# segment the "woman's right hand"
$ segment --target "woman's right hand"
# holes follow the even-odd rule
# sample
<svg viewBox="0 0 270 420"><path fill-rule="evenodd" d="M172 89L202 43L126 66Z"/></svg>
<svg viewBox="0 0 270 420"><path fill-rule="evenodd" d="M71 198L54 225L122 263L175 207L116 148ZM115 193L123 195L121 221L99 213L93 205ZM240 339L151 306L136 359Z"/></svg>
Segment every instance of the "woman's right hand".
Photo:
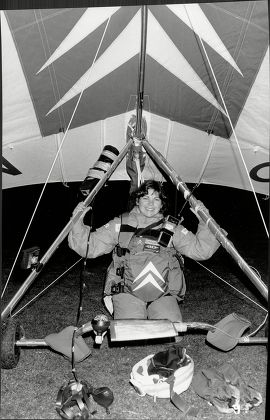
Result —
<svg viewBox="0 0 270 420"><path fill-rule="evenodd" d="M81 215L78 220L79 221L82 223L85 215L91 208L91 206L88 206L88 207L84 205L84 202L80 202L75 208L73 211L72 216L72 217L76 215L78 212L82 212Z"/></svg>

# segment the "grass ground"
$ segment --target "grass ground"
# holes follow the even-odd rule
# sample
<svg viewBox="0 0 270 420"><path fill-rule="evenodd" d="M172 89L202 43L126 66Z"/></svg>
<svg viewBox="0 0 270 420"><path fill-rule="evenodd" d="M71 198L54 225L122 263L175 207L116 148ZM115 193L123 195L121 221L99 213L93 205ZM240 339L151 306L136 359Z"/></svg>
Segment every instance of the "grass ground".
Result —
<svg viewBox="0 0 270 420"><path fill-rule="evenodd" d="M155 342L151 340L120 345L111 343L107 335L100 347L95 346L92 334L86 334L84 339L92 351L92 355L76 366L79 378L87 380L95 387L107 386L114 391L114 399L109 416L102 407L92 404L97 410L96 419L150 419L174 419L181 418L180 412L166 399L154 400L151 396L140 397L129 382L130 373L134 364L145 356L167 348L169 341ZM1 381L1 419L55 419L59 418L55 410L55 403L58 390L71 374L71 363L62 356L48 348L22 349L18 365L12 370L2 370ZM252 332L262 321L266 313L254 303L264 306L263 299L223 250L218 250L214 257L205 263L208 268L250 297L255 303L242 296L197 264L188 260L186 262L187 296L181 308L185 321L197 321L215 323L232 312L242 314L252 322ZM187 354L193 358L196 372L203 368L212 367L217 368L224 363L230 363L236 368L246 382L252 384L263 396L263 404L247 414L222 414L195 393L191 385L182 395L187 403L199 409L198 419L213 419L227 420L236 419L263 420L265 416L267 353L265 345L238 345L229 352L223 352L208 345L205 340L205 333L197 331L185 334L181 345L187 349ZM60 331L64 328L75 323L78 304L80 264L16 316L24 327L26 338L42 338L51 333ZM81 323L87 322L99 313L106 313L101 301L104 277L108 259L102 258L88 265L87 287L84 296ZM20 303L18 309L35 296L54 280L70 265L77 260L77 256L64 246L56 252ZM265 280L267 272L267 253L264 248L258 253L258 245L251 248L245 242L242 247L249 264L256 267ZM12 278L3 303L9 300L21 283L24 272L19 271ZM3 270L3 279L7 277L10 261L6 258ZM263 336L265 330L261 330L256 335Z"/></svg>

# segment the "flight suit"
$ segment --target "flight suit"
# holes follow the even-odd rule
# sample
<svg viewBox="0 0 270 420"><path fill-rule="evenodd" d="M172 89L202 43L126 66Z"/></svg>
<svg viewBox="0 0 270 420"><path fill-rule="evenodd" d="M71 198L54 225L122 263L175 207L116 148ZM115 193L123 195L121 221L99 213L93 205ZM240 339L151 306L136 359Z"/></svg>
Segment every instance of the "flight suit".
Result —
<svg viewBox="0 0 270 420"><path fill-rule="evenodd" d="M174 322L183 320L179 308L177 295L179 291L168 290L163 295L151 302L147 302L142 299L135 296L129 290L125 290L124 292L112 295L114 318L116 319L137 318L144 319L148 318L153 319L168 319ZM179 224L175 229L172 238L171 246L182 255L195 260L205 260L211 257L218 248L220 244L215 237L210 231L204 222L200 220L198 226L196 234L186 229L183 225ZM101 255L109 253L119 244L119 237L122 221L120 216L113 219L106 224L90 234L89 241L89 245L87 258L95 258ZM68 241L70 248L83 257L85 257L86 250L89 233L89 227L80 219L73 227L68 237ZM151 218L145 218L139 211L136 205L128 215L128 220L127 224L136 228L143 228L163 218L163 214L159 214ZM182 275L182 283L181 298L185 293L185 285L184 278ZM153 277L150 276L148 282L154 284ZM178 270L182 272L180 265Z"/></svg>

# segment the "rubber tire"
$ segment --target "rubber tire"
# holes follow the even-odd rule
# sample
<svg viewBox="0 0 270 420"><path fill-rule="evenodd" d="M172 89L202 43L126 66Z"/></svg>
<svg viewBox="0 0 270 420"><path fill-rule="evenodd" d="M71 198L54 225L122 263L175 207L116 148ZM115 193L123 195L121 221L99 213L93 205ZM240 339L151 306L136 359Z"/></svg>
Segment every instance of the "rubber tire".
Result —
<svg viewBox="0 0 270 420"><path fill-rule="evenodd" d="M10 318L2 327L1 348L1 369L12 369L16 367L19 361L20 355L20 347L16 345L16 341L24 336L24 331L22 327L18 321L14 318Z"/></svg>

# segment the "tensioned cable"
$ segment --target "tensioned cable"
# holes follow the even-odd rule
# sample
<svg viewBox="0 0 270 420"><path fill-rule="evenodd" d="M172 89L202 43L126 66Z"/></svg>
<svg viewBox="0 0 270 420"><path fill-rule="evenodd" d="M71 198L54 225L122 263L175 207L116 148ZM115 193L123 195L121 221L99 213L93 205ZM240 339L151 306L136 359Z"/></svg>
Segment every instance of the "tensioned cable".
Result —
<svg viewBox="0 0 270 420"><path fill-rule="evenodd" d="M212 137L208 150L204 163L198 178L199 178L197 182L192 189L188 197L191 197L196 189L201 185L203 175L206 169L208 163L214 146L216 142L216 136L211 135L213 136ZM187 199L186 199L182 207L178 213L178 217L181 216L185 206L187 205L188 201Z"/></svg>
<svg viewBox="0 0 270 420"><path fill-rule="evenodd" d="M13 315L11 316L15 316L18 314L24 309L31 303L34 301L47 290L54 284L62 277L67 273L83 259L84 258L81 258L71 266L64 272L59 276L51 283L44 289L40 292L28 302L22 307Z"/></svg>
<svg viewBox="0 0 270 420"><path fill-rule="evenodd" d="M265 325L268 318L268 313L267 313L264 319L260 325L253 331L249 334L245 336L247 337L252 337Z"/></svg>
<svg viewBox="0 0 270 420"><path fill-rule="evenodd" d="M249 18L247 18L243 19L244 24L242 25L237 42L234 49L233 59L237 62L238 57L239 58L242 46L244 42L246 36L250 21L250 17L253 12L255 5L250 5L249 4L246 13L246 17L249 13ZM231 71L229 68L222 87L224 94L223 92L224 97L227 93L229 87L229 83L231 82L233 75L234 68L230 67ZM213 127L217 119L219 112L216 108L216 112L214 112L210 122L210 125Z"/></svg>
<svg viewBox="0 0 270 420"><path fill-rule="evenodd" d="M264 319L258 327L253 331L247 335L244 336L246 337L253 337L257 332L261 330L261 329L265 324L267 320L268 316L268 310L263 307L248 296L246 295L238 289L209 269L202 264L195 260L195 262L206 270L210 272L211 274L215 276L237 292L242 295L256 305L261 309L266 312L266 315ZM225 332L225 331L222 332L227 335L230 335L226 333ZM223 331L219 329L220 328L214 327L221 331Z"/></svg>
<svg viewBox="0 0 270 420"><path fill-rule="evenodd" d="M197 184L201 184L202 179L212 153L212 151L216 143L217 136L211 134L212 138L211 139L210 144L208 148L207 154L203 163L203 165L200 174L199 173Z"/></svg>
<svg viewBox="0 0 270 420"><path fill-rule="evenodd" d="M49 179L59 155L61 149L66 138L69 129L72 122L82 96L86 87L89 78L91 73L91 70L95 62L102 44L105 35L111 18L109 17L103 33L95 55L87 76L83 89L81 91L73 112L72 114L66 130L55 157L41 192L36 205L25 233L18 251L13 264L9 275L1 296L3 296L13 271L20 252L33 220L38 207Z"/></svg>
<svg viewBox="0 0 270 420"><path fill-rule="evenodd" d="M48 50L50 55L51 55L48 39L44 23L44 19L42 18L41 11L39 11L40 18L39 20L36 16L36 11L34 11L35 17L36 17L36 21L40 35L44 53L46 59L48 58L46 52L45 43L46 45ZM51 84L54 96L56 102L58 102L61 97L59 88L55 71L55 68L54 63L51 63L52 72L51 73L50 66L48 69L51 82ZM62 128L66 126L65 118L62 106L61 105L60 110L58 107L58 112L60 123L60 127L58 128ZM39 23L40 21L45 35L43 38ZM53 73L54 78L53 76L52 78L52 73ZM56 84L56 89L55 87ZM63 124L62 122L63 119Z"/></svg>
<svg viewBox="0 0 270 420"><path fill-rule="evenodd" d="M204 52L213 77L215 82L221 99L228 119L230 125L234 136L241 159L248 177L248 180L254 196L260 215L267 235L269 239L269 233L259 204L253 185L249 174L248 169L243 156L239 143L237 136L235 131L224 99L217 80L212 66L208 55L204 46L204 44L199 34L196 32L202 46ZM185 5L185 9L189 20L192 26L194 29L194 27Z"/></svg>
<svg viewBox="0 0 270 420"><path fill-rule="evenodd" d="M265 322L267 317L266 317L262 324L254 331L251 333L247 335L241 336L235 336L229 333L221 328L220 328L215 325L208 324L216 330L230 338L238 340L240 339L252 337L258 330L262 328Z"/></svg>
<svg viewBox="0 0 270 420"><path fill-rule="evenodd" d="M52 88L55 100L55 103L59 101L61 97L57 79L55 69L54 63L50 63L52 64L48 68ZM46 46L50 56L51 56L50 46L49 45L47 33L45 27L43 18L39 10L40 19L36 18L36 20L40 35L42 43L45 59L47 60L47 56L44 39L43 38L40 27L39 23L40 21L45 35ZM64 131L64 127L66 126L65 116L63 110L63 104L57 110L59 118L60 125L59 126L59 131L55 136L58 148L59 148L61 140L59 136L59 132ZM69 187L68 186L65 180L64 171L64 167L62 159L62 155L59 155L59 161L60 169L62 176L62 183L65 187ZM36 11L34 11L35 15L36 16ZM50 69L51 66L52 72Z"/></svg>
<svg viewBox="0 0 270 420"><path fill-rule="evenodd" d="M218 275L206 267L198 261L195 260L195 262L213 275L215 276L227 285L234 289L236 291L244 297L249 300L253 303L259 307L264 311L268 313L267 309L266 309L258 303L248 296L235 287Z"/></svg>
<svg viewBox="0 0 270 420"><path fill-rule="evenodd" d="M229 10L220 7L218 3L208 3L208 7L210 7L219 11L222 11L223 14L227 14L229 16L236 18L236 19L244 22L248 20L246 18L242 16L238 16L234 13ZM264 31L268 36L269 34L269 30L267 27L265 28L253 22L252 21L252 26L255 27L261 31ZM256 4L256 2L248 2L253 4L254 8Z"/></svg>

